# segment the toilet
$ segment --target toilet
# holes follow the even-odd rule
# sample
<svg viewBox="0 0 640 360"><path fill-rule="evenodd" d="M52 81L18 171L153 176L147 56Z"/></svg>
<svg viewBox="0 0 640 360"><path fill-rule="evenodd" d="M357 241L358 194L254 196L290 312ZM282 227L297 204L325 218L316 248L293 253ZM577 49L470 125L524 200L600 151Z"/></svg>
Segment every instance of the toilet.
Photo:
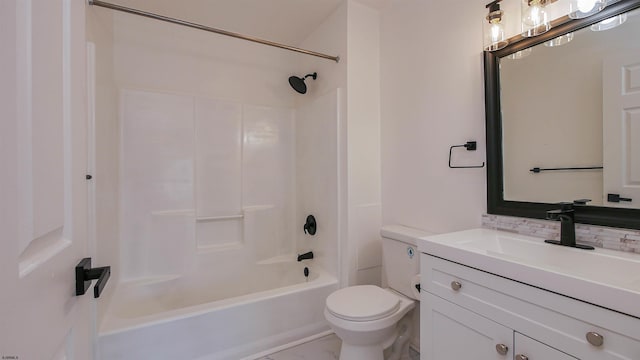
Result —
<svg viewBox="0 0 640 360"><path fill-rule="evenodd" d="M384 278L388 284L388 289L372 285L361 285L348 287L335 291L327 297L324 314L332 329L342 341L340 360L396 360L406 351L410 339L419 326L419 318L413 315L412 310L417 307L420 295L417 285L419 285L419 255L417 251L417 238L433 234L419 230L397 225L392 225L381 228Z"/></svg>

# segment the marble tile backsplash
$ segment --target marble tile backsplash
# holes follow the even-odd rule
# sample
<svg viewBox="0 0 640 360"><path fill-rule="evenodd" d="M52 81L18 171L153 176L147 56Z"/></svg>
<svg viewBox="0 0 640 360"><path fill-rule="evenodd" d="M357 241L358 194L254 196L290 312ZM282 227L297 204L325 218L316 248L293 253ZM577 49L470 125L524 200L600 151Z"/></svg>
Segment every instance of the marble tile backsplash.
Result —
<svg viewBox="0 0 640 360"><path fill-rule="evenodd" d="M582 224L576 224L576 241L580 243L588 244L596 247L619 251L640 253L640 230L624 229ZM517 217L483 214L482 219L482 227L487 228L506 231L547 239L559 239L560 233L560 223L555 221L550 221Z"/></svg>

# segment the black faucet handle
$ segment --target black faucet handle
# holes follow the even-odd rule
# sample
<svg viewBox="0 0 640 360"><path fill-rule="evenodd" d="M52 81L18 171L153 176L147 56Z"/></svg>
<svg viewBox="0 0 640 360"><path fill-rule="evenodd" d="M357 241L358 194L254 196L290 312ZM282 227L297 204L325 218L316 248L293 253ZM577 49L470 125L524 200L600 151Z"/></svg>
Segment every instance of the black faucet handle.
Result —
<svg viewBox="0 0 640 360"><path fill-rule="evenodd" d="M305 234L314 235L316 234L317 229L317 225L315 217L312 215L308 215L304 224L303 229Z"/></svg>
<svg viewBox="0 0 640 360"><path fill-rule="evenodd" d="M561 202L557 204L561 205L560 206L560 211L573 211L574 209L573 207L574 203L572 202Z"/></svg>
<svg viewBox="0 0 640 360"><path fill-rule="evenodd" d="M593 201L590 199L578 199L573 201L573 205L583 206L588 204L586 203Z"/></svg>

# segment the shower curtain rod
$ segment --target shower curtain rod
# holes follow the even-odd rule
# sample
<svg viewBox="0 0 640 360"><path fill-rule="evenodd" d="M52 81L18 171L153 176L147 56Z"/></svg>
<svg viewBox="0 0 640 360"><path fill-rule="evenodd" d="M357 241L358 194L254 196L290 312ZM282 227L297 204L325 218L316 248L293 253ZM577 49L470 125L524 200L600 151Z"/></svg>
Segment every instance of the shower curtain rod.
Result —
<svg viewBox="0 0 640 360"><path fill-rule="evenodd" d="M223 30L185 21L156 14L135 9L126 7L97 0L88 0L89 5L97 6L119 11L154 19L180 25L206 31L241 39L270 46L301 53L339 62L339 56L333 56L278 43L274 42Z"/></svg>

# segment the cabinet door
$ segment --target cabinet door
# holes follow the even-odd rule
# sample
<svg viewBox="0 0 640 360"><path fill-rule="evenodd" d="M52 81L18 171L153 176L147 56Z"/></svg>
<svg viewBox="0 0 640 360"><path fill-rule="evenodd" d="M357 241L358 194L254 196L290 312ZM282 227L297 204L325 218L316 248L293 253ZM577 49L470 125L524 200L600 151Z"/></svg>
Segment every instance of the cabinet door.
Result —
<svg viewBox="0 0 640 360"><path fill-rule="evenodd" d="M513 331L508 328L447 301L426 292L422 292L421 299L421 360L430 360L472 359L477 360L513 360ZM499 353L499 347L504 347L504 353Z"/></svg>
<svg viewBox="0 0 640 360"><path fill-rule="evenodd" d="M577 358L570 356L565 353L539 342L519 333L515 332L514 340L515 346L514 350L515 356L515 360L576 360Z"/></svg>

